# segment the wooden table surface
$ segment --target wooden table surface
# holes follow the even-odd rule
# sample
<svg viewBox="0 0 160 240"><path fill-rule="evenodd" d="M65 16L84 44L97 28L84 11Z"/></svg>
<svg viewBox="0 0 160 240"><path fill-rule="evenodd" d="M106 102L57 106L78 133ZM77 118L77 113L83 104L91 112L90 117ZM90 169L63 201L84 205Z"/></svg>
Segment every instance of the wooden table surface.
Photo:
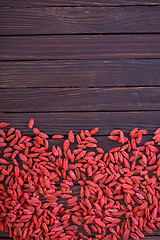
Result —
<svg viewBox="0 0 160 240"><path fill-rule="evenodd" d="M29 134L27 127L27 122L31 116L35 118L36 126L48 134L67 134L70 129L77 133L82 129L91 129L99 125L100 130L97 136L100 145L106 149L112 148L112 143L107 140L106 135L115 128L120 128L127 134L133 127L146 128L151 136L156 127L160 127L160 1L140 0L135 1L121 0L31 0L0 0L0 121L9 121L11 125L20 129L22 133ZM160 230L152 234L146 234L146 240L160 239ZM9 239L8 233L0 232L0 239Z"/></svg>

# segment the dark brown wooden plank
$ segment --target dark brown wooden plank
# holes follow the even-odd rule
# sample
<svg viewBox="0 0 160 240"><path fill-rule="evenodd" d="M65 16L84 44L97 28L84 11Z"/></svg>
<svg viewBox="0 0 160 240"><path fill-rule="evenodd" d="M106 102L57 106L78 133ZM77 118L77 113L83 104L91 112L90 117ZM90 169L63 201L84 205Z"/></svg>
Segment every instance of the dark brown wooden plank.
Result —
<svg viewBox="0 0 160 240"><path fill-rule="evenodd" d="M113 147L117 146L117 143L111 141L104 136L97 136L98 144L99 146L103 147L105 151L106 151ZM79 195L80 190L80 186L75 184L75 185L71 187L73 196L77 196L79 200L80 198L80 193ZM157 239L158 236L153 236L155 235L159 235L159 230L155 230L153 234L149 234L147 233L145 231L145 235L148 236L144 239L150 240L150 238L152 236L152 239ZM0 232L0 237L6 237L8 240L9 238L9 237L7 238L8 234L9 233ZM53 145L57 145L57 140L49 140L50 144ZM64 204L65 207L66 205L66 200L64 199L59 199L58 202ZM79 228L79 231L87 235L83 227L83 226ZM42 202L45 202L45 198L43 196L40 198ZM146 135L145 139L150 140L149 136L147 137ZM58 187L58 183L57 185L57 189L61 189ZM107 232L108 234L108 230L107 228ZM8 159L7 159L8 161L10 160ZM150 237L149 237L148 235L150 235ZM60 146L62 145L61 143ZM92 235L93 236L96 234ZM11 159L10 161L12 161Z"/></svg>
<svg viewBox="0 0 160 240"><path fill-rule="evenodd" d="M119 146L122 147L122 144L119 143L115 141L110 140L107 136L93 136L96 138L97 142L97 146L102 148L104 151L105 152L109 151L111 149ZM57 139L49 139L49 148L51 152L52 150L52 146L61 146L59 147L63 148L64 139L58 140L57 142ZM155 135L144 135L140 144L142 146L145 142L153 140L152 137ZM76 144L78 143L74 142L76 143L71 144L71 149L75 149L77 148ZM94 148L91 149L89 149L87 150L96 151L96 149ZM74 193L77 193L77 191L78 190L74 189ZM59 183L55 184L59 187ZM7 159L10 162L13 160ZM130 136L126 135L124 136L128 137ZM78 185L77 181L75 184Z"/></svg>
<svg viewBox="0 0 160 240"><path fill-rule="evenodd" d="M3 240L10 240L14 238L10 238L8 233L0 232L0 239ZM5 235L5 236L2 235L6 234Z"/></svg>
<svg viewBox="0 0 160 240"><path fill-rule="evenodd" d="M158 229L156 232L155 230L153 234L147 234L149 233L144 232L145 236L144 240L159 240L160 238ZM10 238L8 233L2 232L0 230L0 239L3 240L10 240L14 238ZM89 234L86 234L85 229L84 231L83 227L81 227L81 231L83 234L87 235ZM131 238L128 239L131 240Z"/></svg>
<svg viewBox="0 0 160 240"><path fill-rule="evenodd" d="M123 59L119 60L93 61L85 60L81 61L30 61L0 62L0 88L15 88L38 87L91 87L120 86L156 86L160 85L159 77L160 75L160 59L147 59L143 60L130 59Z"/></svg>
<svg viewBox="0 0 160 240"><path fill-rule="evenodd" d="M13 238L9 238L9 234L7 232L6 235L8 237L3 237L3 232L0 232L0 239L3 240L9 240ZM1 236L2 236L2 237L1 238Z"/></svg>
<svg viewBox="0 0 160 240"><path fill-rule="evenodd" d="M29 0L31 1L25 0L20 0L22 1L17 0L11 1L13 0L1 0L0 3L0 7L27 7L38 6L36 7L43 6L110 6L129 5L158 5L160 4L159 0L153 0L155 1L147 0L138 0L134 1L128 0L87 0L68 0L60 0L62 1L56 0L44 0L46 1L40 0Z"/></svg>
<svg viewBox="0 0 160 240"><path fill-rule="evenodd" d="M0 60L23 60L60 59L97 59L120 58L160 58L160 35L153 35L93 35L89 36L84 35L50 36L37 36L5 37L1 37L0 46Z"/></svg>
<svg viewBox="0 0 160 240"><path fill-rule="evenodd" d="M117 143L111 141L105 137L103 136L97 136L96 138L98 141L98 145L104 148L105 152L106 151L113 147L117 146ZM80 190L80 186L75 183L75 185L71 187L73 196L77 196L79 201L80 198L80 193L79 195ZM158 235L159 235L160 235L159 230L157 230L152 234L149 234L145 232L144 233L146 237L145 239L150 240L152 235L152 239L157 239ZM65 207L66 205L66 200L64 199L60 199L59 198L58 203L64 204ZM79 228L79 231L85 234L86 235L88 235L85 231L83 227L83 226ZM55 140L49 140L50 144L53 145L58 145L54 142L58 142ZM0 237L3 236L7 237L8 235L7 233L1 232L0 233ZM42 195L41 200L43 202L45 202L45 199ZM146 136L146 137L144 137L146 140L147 141L151 139ZM57 184L57 188L58 190L60 189ZM95 236L95 234L92 233L92 236ZM108 230L107 228L107 232L108 234ZM59 145L62 146L62 144ZM153 236L156 235L157 235L157 236ZM8 158L7 160L9 160ZM150 235L150 237L148 236ZM7 239L9 239L8 237Z"/></svg>
<svg viewBox="0 0 160 240"><path fill-rule="evenodd" d="M110 140L107 136L93 136L96 138L97 142L97 146L102 148L105 152L109 151L111 149L119 146L122 147L122 144L119 143L115 141ZM59 147L63 148L64 139L54 139L54 140L49 138L48 140L49 144L49 151L52 151L53 144L55 146L61 146ZM153 140L154 139L152 139L154 135L151 135L147 134L149 135L144 135L140 144L142 146L145 142ZM78 143L76 142L72 144L71 145L71 149L75 149L77 148L76 144ZM7 158L7 162L8 161L13 164L13 160L9 158ZM59 189L59 182L57 182L56 185ZM77 192L75 188L74 193L75 195ZM125 134L126 137L129 137L128 134ZM95 148L92 148L91 151L94 150L95 152ZM0 156L1 157L3 158L3 156L1 153ZM77 181L75 184L77 185ZM30 136L32 135L30 134L29 134ZM61 202L63 201L62 199ZM35 134L34 135L35 137Z"/></svg>
<svg viewBox="0 0 160 240"><path fill-rule="evenodd" d="M9 233L7 232L1 232L0 230L0 239L2 240L4 240L13 239L9 237Z"/></svg>
<svg viewBox="0 0 160 240"><path fill-rule="evenodd" d="M112 148L119 147L117 146L122 147L122 144L118 143L114 141L111 141L108 137L104 136L96 136L97 144L97 146L103 148L103 149L105 153L112 149ZM64 139L59 140L55 139L48 139L49 145L49 151L52 151L52 147L55 146L60 146L63 150L63 147ZM153 136L154 135L144 135L140 144L136 146L140 146L144 145L147 141L151 141ZM77 181L75 183L74 181L74 186L71 187L72 191L73 191L73 195L77 195L79 198L79 185ZM71 149L77 149L77 142L76 142L72 144L70 146ZM60 183L62 179L60 177L60 181L55 183L55 184L59 191L60 189ZM67 200L59 198L59 203L66 203L66 201ZM13 160L11 158L7 158L7 161L11 164L13 164ZM46 202L46 200L44 196L41 196L40 199L44 202ZM97 150L94 148L90 148L86 150L95 151ZM0 154L0 158L1 156L3 159L3 154ZM126 135L124 135L128 137L130 136ZM74 164L70 162L70 161L68 162L72 164ZM158 231L154 232L157 233L158 233ZM18 158L15 159L18 160ZM21 161L20 159L20 161L19 164ZM5 187L5 184L4 185Z"/></svg>
<svg viewBox="0 0 160 240"><path fill-rule="evenodd" d="M32 131L28 129L28 122L30 118L35 118L35 127L37 127L42 131L50 135L57 134L67 135L70 130L74 130L74 133L78 133L82 129L86 129L90 130L98 126L100 131L95 135L108 135L112 130L117 129L121 129L127 134L134 128L147 129L149 134L153 134L153 133L160 125L159 118L160 120L160 111L154 111L156 112L149 111L145 112L141 111L137 112L86 112L54 113L0 113L0 121L9 122L11 126L21 130L23 134L27 134L28 135L32 134Z"/></svg>
<svg viewBox="0 0 160 240"><path fill-rule="evenodd" d="M150 234L150 237L149 235L148 237L149 233L148 235L145 231L144 235L145 233L145 237L144 240L159 240L159 235L153 235L159 232L157 230L156 233ZM0 232L0 239L3 240L10 240L14 238L10 238L8 233ZM81 232L87 235L85 231L84 230ZM131 239L132 238L128 239L131 240Z"/></svg>
<svg viewBox="0 0 160 240"><path fill-rule="evenodd" d="M0 92L1 99L0 104L0 112L42 112L55 111L53 112L62 111L107 111L148 110L160 110L160 102L158 101L160 93L160 87L149 87L144 88L142 87L140 88L77 88L79 89L73 88L60 88L39 88L27 89L27 91L24 89L1 89Z"/></svg>
<svg viewBox="0 0 160 240"><path fill-rule="evenodd" d="M80 7L55 8L51 7L43 8L0 8L0 35L41 34L62 34L105 33L156 33L160 32L160 10L159 6L150 8L149 6L144 7L141 6L137 7L109 7L111 8L103 7Z"/></svg>

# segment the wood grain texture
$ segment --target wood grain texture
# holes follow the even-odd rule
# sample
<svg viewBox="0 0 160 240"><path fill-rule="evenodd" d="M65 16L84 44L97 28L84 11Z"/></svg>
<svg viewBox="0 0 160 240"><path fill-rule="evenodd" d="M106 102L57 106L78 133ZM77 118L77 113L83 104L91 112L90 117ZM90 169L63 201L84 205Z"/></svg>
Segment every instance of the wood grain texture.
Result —
<svg viewBox="0 0 160 240"><path fill-rule="evenodd" d="M155 235L151 234L150 235L149 237L148 235L145 231L144 235L145 233L145 239L143 240L159 240L159 235ZM0 239L3 240L10 240L13 238L10 238L8 233L0 232ZM86 232L84 232L84 230L81 232L86 234ZM132 238L128 239L131 240L131 239Z"/></svg>
<svg viewBox="0 0 160 240"><path fill-rule="evenodd" d="M152 234L149 234L145 232L144 233L145 237L144 240L158 240L160 239L160 235L159 235L158 231L156 231ZM14 238L10 238L8 233L2 232L0 232L0 239L3 240L10 240ZM88 235L82 226L78 228L80 229L79 230L84 234L87 236ZM94 237L94 235L91 235L91 237ZM129 240L134 240L130 238L129 238Z"/></svg>
<svg viewBox="0 0 160 240"><path fill-rule="evenodd" d="M11 1L13 0L1 0L0 3L0 7L30 7L35 6L33 7L46 6L110 6L136 5L158 5L160 4L159 0L153 0L155 1L147 0L138 0L134 1L130 0L90 0L60 0L62 1L56 0L29 0L31 1L25 0L21 1L17 0Z"/></svg>
<svg viewBox="0 0 160 240"><path fill-rule="evenodd" d="M67 135L70 130L74 130L74 133L78 133L82 129L86 129L90 130L98 126L100 131L95 135L108 135L112 130L117 129L123 129L124 133L128 134L133 128L137 127L141 129L147 129L149 134L153 134L156 128L160 127L160 121L159 123L160 115L160 111L153 112L151 111L145 112L141 111L137 112L136 111L132 112L85 112L53 113L0 113L0 121L9 122L11 126L21 130L23 134L31 135L32 131L28 129L28 123L30 118L35 118L35 127L37 127L42 131L50 135L57 134Z"/></svg>
<svg viewBox="0 0 160 240"><path fill-rule="evenodd" d="M147 129L149 134L143 140L151 140L154 130L159 127L160 111L160 103L159 99L160 93L160 33L160 16L159 11L160 1L140 0L135 1L121 0L38 0L0 0L0 110L0 121L10 122L12 126L21 130L23 134L34 135L28 128L28 122L31 117L35 118L35 126L51 136L53 134L65 134L65 139L70 129L76 134L82 129L90 129L99 126L100 130L96 135L98 146L104 148L105 151L117 146L117 142L111 141L106 136L114 129L122 129L126 136L134 128ZM153 234L146 234L146 240L160 240L160 231L156 230ZM63 146L63 140L53 140L49 139L50 148L53 144ZM10 240L8 233L0 232L0 240ZM79 188L76 184L73 188L73 194L79 196ZM83 228L81 232L86 233ZM65 204L65 200L60 201Z"/></svg>
<svg viewBox="0 0 160 240"><path fill-rule="evenodd" d="M0 92L1 97L0 106L0 112L29 112L66 111L120 111L127 110L131 111L136 110L160 110L160 102L158 101L160 93L160 87L153 87L145 88L142 87L140 88L84 88L80 89L72 88L61 89L57 88L43 88L27 89L27 91L24 89L7 89L9 90L1 89Z"/></svg>
<svg viewBox="0 0 160 240"><path fill-rule="evenodd" d="M60 59L97 59L120 58L160 58L160 35L154 35L150 34L150 35L87 35L77 35L57 36L37 36L5 37L1 37L0 46L0 60L23 60Z"/></svg>
<svg viewBox="0 0 160 240"><path fill-rule="evenodd" d="M38 87L87 87L126 86L159 86L160 84L159 75L160 77L160 59L144 59L140 60L132 59L122 59L120 60L94 61L90 60L64 61L22 61L0 62L0 88L15 88Z"/></svg>
<svg viewBox="0 0 160 240"><path fill-rule="evenodd" d="M0 35L41 34L62 34L105 33L160 33L160 9L158 6L152 7L152 12L150 7L146 6L142 7L108 7L83 7L55 8L51 7L43 8L0 8Z"/></svg>

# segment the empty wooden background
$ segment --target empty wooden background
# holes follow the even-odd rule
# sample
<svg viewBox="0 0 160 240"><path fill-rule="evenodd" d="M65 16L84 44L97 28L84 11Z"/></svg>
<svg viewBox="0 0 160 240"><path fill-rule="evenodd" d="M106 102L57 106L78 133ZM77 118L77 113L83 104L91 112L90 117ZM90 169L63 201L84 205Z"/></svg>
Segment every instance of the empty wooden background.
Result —
<svg viewBox="0 0 160 240"><path fill-rule="evenodd" d="M67 134L71 128L76 134L80 129L91 129L96 126L101 127L98 135L99 145L106 149L112 146L105 136L114 128L122 128L126 134L134 127L147 128L151 137L154 129L160 126L160 0L139 0L135 1L121 0L61 0L12 0L0 0L0 121L8 121L15 127L19 128L23 133L28 134L27 123L30 117L34 117L37 126L48 134ZM152 234L146 234L146 240L160 239L160 230ZM0 232L1 239L9 239L8 233Z"/></svg>

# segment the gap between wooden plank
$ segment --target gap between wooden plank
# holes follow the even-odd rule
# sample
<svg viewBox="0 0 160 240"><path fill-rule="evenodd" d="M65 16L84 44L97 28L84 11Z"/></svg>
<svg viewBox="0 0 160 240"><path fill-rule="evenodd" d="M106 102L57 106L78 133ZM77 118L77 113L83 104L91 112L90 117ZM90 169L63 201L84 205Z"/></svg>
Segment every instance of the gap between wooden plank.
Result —
<svg viewBox="0 0 160 240"><path fill-rule="evenodd" d="M0 38L3 37L9 37L7 38L14 37L53 37L51 36L59 37L76 36L76 37L81 36L99 36L117 36L122 35L127 36L127 35L131 36L138 35L140 34L144 36L147 35L154 35L152 36L160 35L160 31L158 32L123 32L115 33L111 32L107 33L76 33L60 34L53 34L55 33L47 34L15 34L11 35L7 34L0 34ZM32 61L42 61L37 59ZM51 60L53 59L49 59L47 60ZM150 58L153 59L155 58ZM64 59L59 59L62 60ZM79 59L82 60L84 59ZM91 59L86 59L89 60ZM10 59L9 61L11 61ZM19 61L18 59L17 61ZM145 60L145 57L144 58ZM16 59L15 60L16 62Z"/></svg>
<svg viewBox="0 0 160 240"><path fill-rule="evenodd" d="M44 0L46 1L40 0L32 0L28 1L26 0L20 1L16 0L12 1L8 0L1 0L0 3L0 7L23 7L33 7L56 6L60 6L58 7L67 6L109 6L124 6L133 5L137 6L138 5L142 6L147 5L152 5L150 6L158 5L160 4L158 0L153 1L147 0L146 1L140 0L135 1L121 0L115 1L117 0L93 0L95 1L89 0L83 0L79 1L75 0L61 0L63 1L56 0L50 1L52 0Z"/></svg>

